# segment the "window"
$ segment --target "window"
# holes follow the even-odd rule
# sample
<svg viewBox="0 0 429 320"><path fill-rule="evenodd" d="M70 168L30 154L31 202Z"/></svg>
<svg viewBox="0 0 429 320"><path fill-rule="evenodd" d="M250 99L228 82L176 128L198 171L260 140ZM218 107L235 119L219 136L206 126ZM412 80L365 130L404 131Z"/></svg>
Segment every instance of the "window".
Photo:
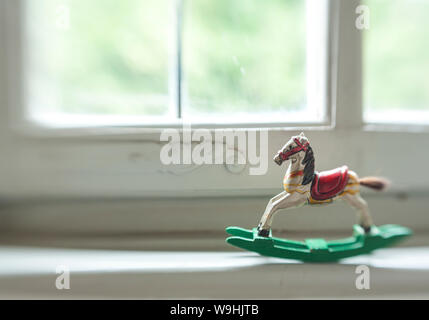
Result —
<svg viewBox="0 0 429 320"><path fill-rule="evenodd" d="M306 57L306 46L305 1L294 1L272 0L268 1L221 0L219 1L190 1L185 3L184 22L184 71L185 87L184 112L192 116L219 116L224 119L238 116L259 118L268 114L268 118L274 114L280 116L286 112L296 112L306 108L306 81L305 77Z"/></svg>
<svg viewBox="0 0 429 320"><path fill-rule="evenodd" d="M423 151L429 133L415 134L424 109L424 79L406 75L403 85L384 85L395 78L385 76L386 69L396 73L399 68L381 68L383 60L403 51L410 68L404 67L405 72L421 75L425 68L427 50L414 49L396 44L394 49L384 48L402 29L396 23L377 31L385 16L378 14L377 1L368 1L371 15L369 30L358 30L355 25L359 0L339 1L265 1L263 7L256 1L233 0L238 6L227 6L225 1L185 0L181 2L166 1L60 0L1 0L0 5L0 45L6 43L6 49L0 52L0 79L0 117L4 159L9 165L0 166L1 175L7 183L0 185L5 196L19 197L24 193L30 197L144 197L272 195L279 191L279 177L284 171L267 158L270 168L265 176L249 176L248 164L233 170L224 165L164 167L160 162L160 127L181 127L181 120L191 119L193 128L201 121L200 128L249 128L276 127L268 133L268 153L270 157L292 135L304 130L314 147L317 169L323 171L346 163L360 175L384 175L403 189L427 190L427 176L409 174L409 164L397 150L397 146L406 145L416 167L425 167L429 159ZM403 110L407 113L418 108L419 119L413 119L411 125L390 127L402 134L387 132L384 125L363 125L364 116L379 122ZM425 2L413 0L384 2L383 15L396 5L407 3L404 13L413 7L425 8ZM409 44L420 45L426 41L419 30L413 29L403 39ZM407 87L418 88L419 95L406 95L387 103L382 103ZM254 50L227 36L275 47L273 52L255 46ZM14 111L22 111L33 120L25 123L8 121L10 115L15 119ZM276 72L277 64L290 68L284 59L295 61L293 72ZM402 24L409 29L412 21L421 26L421 21L412 15ZM268 89L254 90L255 85L263 87L266 81ZM274 25L284 26L283 31L275 29ZM288 38L282 44L282 31ZM377 55L378 48L385 53L381 57ZM276 12L288 17L285 22ZM271 71L259 76L266 68ZM79 126L99 127L86 129Z"/></svg>
<svg viewBox="0 0 429 320"><path fill-rule="evenodd" d="M366 122L390 123L429 124L429 83L428 79L429 65L429 38L427 34L429 27L428 17L429 11L429 2L422 0L365 0L370 10L370 29L364 31L364 115Z"/></svg>
<svg viewBox="0 0 429 320"><path fill-rule="evenodd" d="M77 0L69 1L47 0L26 0L24 4L25 16L24 42L27 46L25 54L27 87L25 99L29 114L35 119L47 123L63 125L78 123L85 125L99 122L106 123L115 123L115 117L145 116L155 118L168 116L175 113L170 101L169 76L169 53L171 21L168 0L128 0L124 1L108 0Z"/></svg>
<svg viewBox="0 0 429 320"><path fill-rule="evenodd" d="M57 0L24 0L24 42L26 47L24 59L25 103L27 114L33 121L52 126L65 126L107 124L173 124L183 120L199 123L298 123L326 123L329 119L328 103L326 99L327 1L278 0L258 1L237 0L233 1L189 0L178 1L168 0L90 0L61 1Z"/></svg>

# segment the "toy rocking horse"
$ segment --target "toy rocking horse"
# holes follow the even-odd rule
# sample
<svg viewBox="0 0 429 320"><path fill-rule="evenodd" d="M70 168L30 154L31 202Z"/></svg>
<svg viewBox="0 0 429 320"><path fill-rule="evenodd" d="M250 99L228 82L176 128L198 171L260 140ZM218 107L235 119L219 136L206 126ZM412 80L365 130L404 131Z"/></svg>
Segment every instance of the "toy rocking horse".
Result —
<svg viewBox="0 0 429 320"><path fill-rule="evenodd" d="M383 190L388 185L385 179L374 177L359 178L356 173L344 166L330 171L320 172L315 171L314 155L308 139L302 133L297 136L293 136L274 157L274 162L280 166L286 161L291 160L283 182L284 191L274 197L269 201L258 227L251 230L235 227L229 227L225 230L233 236L228 238L227 242L233 245L247 250L254 251L263 255L307 261L334 261L344 258L370 252L378 248L387 246L411 234L409 229L396 225L388 225L377 227L373 224L366 201L360 196L360 186L368 187L377 190ZM313 205L329 204L340 198L344 200L359 212L359 225L354 225L354 236L350 238L328 242L323 239L308 239L304 242L294 241L272 237L271 232L271 227L274 215L278 210L298 207L306 204Z"/></svg>

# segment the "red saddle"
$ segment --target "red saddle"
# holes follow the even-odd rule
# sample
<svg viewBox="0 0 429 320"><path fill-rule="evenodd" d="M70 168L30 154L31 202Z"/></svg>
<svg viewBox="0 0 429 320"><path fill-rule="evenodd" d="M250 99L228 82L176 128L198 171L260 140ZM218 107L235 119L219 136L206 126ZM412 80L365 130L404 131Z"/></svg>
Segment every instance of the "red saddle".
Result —
<svg viewBox="0 0 429 320"><path fill-rule="evenodd" d="M348 166L343 166L329 171L325 171L320 173L316 172L312 185L311 190L311 197L315 200L321 201L326 200L333 198L343 191L346 186L348 182Z"/></svg>

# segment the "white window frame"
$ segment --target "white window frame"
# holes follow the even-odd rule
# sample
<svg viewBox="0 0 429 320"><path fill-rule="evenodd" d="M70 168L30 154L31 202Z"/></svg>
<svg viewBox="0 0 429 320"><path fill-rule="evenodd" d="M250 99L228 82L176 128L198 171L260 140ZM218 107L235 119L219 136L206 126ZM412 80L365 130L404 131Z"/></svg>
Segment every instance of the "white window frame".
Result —
<svg viewBox="0 0 429 320"><path fill-rule="evenodd" d="M318 71L307 70L307 87L311 88L308 93L308 105L319 105L324 112L322 119L315 121L306 120L298 121L237 122L236 120L229 121L224 119L220 122L201 120L191 125L196 128L295 128L310 127L331 128L333 124L333 114L334 110L332 82L335 77L335 65L330 65L330 57L334 54L336 38L330 36L329 29L333 28L334 20L329 19L336 9L336 3L329 4L329 0L316 1L312 0L307 5L307 15L312 14L307 21L307 46L311 46L307 52L307 60L312 68ZM36 121L28 117L30 113L26 106L25 97L22 92L24 88L26 52L30 49L25 46L24 36L25 22L22 18L25 10L21 0L10 1L6 0L6 10L8 17L14 20L18 28L7 30L8 49L9 81L16 90L10 94L11 104L15 106L14 122L22 129L32 129L32 134L38 131L42 133L60 131L63 135L69 132L85 132L86 129L91 128L87 132L91 135L94 127L101 128L124 127L157 129L168 128L181 128L186 118L169 119L165 120L151 119L147 120L142 117L130 121L130 117L110 117L98 116L90 117L96 125L86 125L72 122L68 124L52 125L52 121ZM182 109L184 79L181 73L182 67L182 14L182 0L175 0L174 24L175 43L172 47L175 52L171 65L175 65L174 70L170 70L170 77L174 80L170 90L179 115Z"/></svg>
<svg viewBox="0 0 429 320"><path fill-rule="evenodd" d="M160 164L159 155L161 145L159 141L160 127L129 126L69 129L49 129L37 127L29 127L27 123L20 122L20 100L21 94L19 73L10 71L19 69L20 49L19 42L9 36L20 30L6 30L8 19L20 20L18 11L4 10L8 1L1 1L0 20L0 43L7 43L7 56L0 56L1 68L10 72L1 72L0 95L6 98L5 105L0 110L2 143L5 154L2 161L9 164L0 167L0 173L6 183L0 183L0 193L5 197L17 198L21 197L71 197L78 198L109 197L113 198L239 196L255 195L268 196L281 191L281 176L285 170L271 163L267 174L262 176L236 175L222 166L207 166L188 168L165 167ZM364 125L362 118L362 75L361 32L355 28L356 8L359 4L358 0L341 1L331 0L329 8L330 38L328 47L329 69L328 87L331 116L330 123L320 126L303 123L290 126L270 126L268 152L272 155L290 136L304 130L309 137L316 154L316 169L326 170L346 163L360 175L379 174L389 176L395 183L391 191L412 190L427 191L427 178L423 175L411 176L408 171L410 165L397 154L397 147L407 145L409 153L419 154L421 145L425 145L429 135L425 133L416 134L414 128L397 127L389 131L384 126ZM424 168L429 161L429 154L415 158L414 165ZM249 130L258 130L261 125L248 126ZM231 124L225 128L235 129ZM211 128L226 126L220 125Z"/></svg>

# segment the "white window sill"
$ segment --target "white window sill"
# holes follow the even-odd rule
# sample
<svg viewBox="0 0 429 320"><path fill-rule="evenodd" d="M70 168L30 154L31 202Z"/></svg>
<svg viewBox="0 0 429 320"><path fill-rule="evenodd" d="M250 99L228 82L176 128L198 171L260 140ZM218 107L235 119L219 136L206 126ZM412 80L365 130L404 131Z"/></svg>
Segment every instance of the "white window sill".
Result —
<svg viewBox="0 0 429 320"><path fill-rule="evenodd" d="M21 247L0 247L0 299L17 298L52 298L56 299L117 298L145 299L158 298L271 299L304 298L370 298L429 298L429 248L425 247L382 249L372 255L348 259L339 264L304 264L291 261L261 257L255 254L237 251L231 252L155 252L91 250L48 249ZM371 274L371 290L357 290L355 286L355 267L362 264L369 265ZM58 265L70 266L70 290L57 290L55 286L56 275L55 270Z"/></svg>

